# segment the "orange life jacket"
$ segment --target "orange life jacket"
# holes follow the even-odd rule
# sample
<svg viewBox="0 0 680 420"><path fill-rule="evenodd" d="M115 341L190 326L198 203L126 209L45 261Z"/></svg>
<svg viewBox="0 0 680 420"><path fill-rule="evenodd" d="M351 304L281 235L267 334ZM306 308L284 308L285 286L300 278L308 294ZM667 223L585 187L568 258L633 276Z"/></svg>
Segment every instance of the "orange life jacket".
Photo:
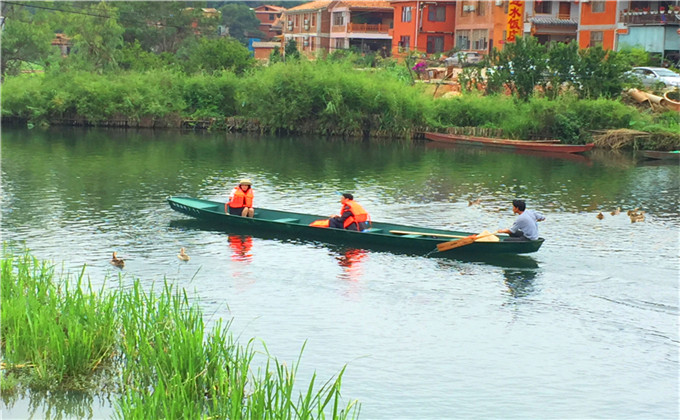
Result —
<svg viewBox="0 0 680 420"><path fill-rule="evenodd" d="M359 223L365 222L369 220L369 216L362 206L352 200L346 200L341 210L341 214L347 211L349 211L353 214L344 221L343 228L346 229L353 223L355 223L358 231L362 231L363 230Z"/></svg>
<svg viewBox="0 0 680 420"><path fill-rule="evenodd" d="M244 192L240 187L241 186L236 186L232 194L231 199L228 205L233 208L253 207L253 193L252 188L248 188L248 190Z"/></svg>
<svg viewBox="0 0 680 420"><path fill-rule="evenodd" d="M330 220L328 219L319 219L321 220L316 220L310 223L309 226L317 227L328 228L330 224Z"/></svg>

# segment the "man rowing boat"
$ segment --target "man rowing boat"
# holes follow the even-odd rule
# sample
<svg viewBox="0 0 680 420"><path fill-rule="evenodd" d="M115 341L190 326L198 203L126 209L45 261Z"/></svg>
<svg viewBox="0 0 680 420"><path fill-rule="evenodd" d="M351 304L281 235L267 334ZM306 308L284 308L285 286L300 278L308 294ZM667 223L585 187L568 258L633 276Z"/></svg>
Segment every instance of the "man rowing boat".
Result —
<svg viewBox="0 0 680 420"><path fill-rule="evenodd" d="M518 214L519 215L511 227L512 228L498 230L498 233L506 233L510 235L510 240L535 240L539 238L538 233L538 226L537 222L545 220L545 216L540 212L532 210L526 210L526 205L524 201L516 199L517 200L513 200L513 213Z"/></svg>

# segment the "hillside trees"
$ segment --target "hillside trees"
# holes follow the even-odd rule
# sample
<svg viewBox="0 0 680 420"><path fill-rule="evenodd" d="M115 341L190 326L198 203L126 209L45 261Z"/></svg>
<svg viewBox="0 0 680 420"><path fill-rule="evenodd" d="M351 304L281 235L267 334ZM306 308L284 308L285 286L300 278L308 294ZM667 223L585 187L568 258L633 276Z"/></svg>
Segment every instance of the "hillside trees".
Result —
<svg viewBox="0 0 680 420"><path fill-rule="evenodd" d="M53 36L52 32L48 26L39 24L39 18L31 14L23 7L12 5L7 5L3 10L5 25L2 35L1 50L1 75L15 75L19 73L22 65L31 64L40 65L49 54L51 47L50 42Z"/></svg>

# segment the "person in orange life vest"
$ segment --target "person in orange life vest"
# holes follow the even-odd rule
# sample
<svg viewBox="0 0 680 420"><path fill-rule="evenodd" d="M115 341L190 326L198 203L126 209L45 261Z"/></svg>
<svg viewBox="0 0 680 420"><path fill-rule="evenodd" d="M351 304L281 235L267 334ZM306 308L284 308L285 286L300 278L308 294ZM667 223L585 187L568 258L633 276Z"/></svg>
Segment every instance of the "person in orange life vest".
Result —
<svg viewBox="0 0 680 420"><path fill-rule="evenodd" d="M252 182L248 179L242 179L232 192L230 196L229 201L225 206L225 212L231 215L236 215L244 217L254 217L253 199Z"/></svg>
<svg viewBox="0 0 680 420"><path fill-rule="evenodd" d="M359 204L354 201L352 194L344 193L340 201L342 203L341 214L332 216L329 220L329 227L334 228L361 231L369 227L369 215Z"/></svg>

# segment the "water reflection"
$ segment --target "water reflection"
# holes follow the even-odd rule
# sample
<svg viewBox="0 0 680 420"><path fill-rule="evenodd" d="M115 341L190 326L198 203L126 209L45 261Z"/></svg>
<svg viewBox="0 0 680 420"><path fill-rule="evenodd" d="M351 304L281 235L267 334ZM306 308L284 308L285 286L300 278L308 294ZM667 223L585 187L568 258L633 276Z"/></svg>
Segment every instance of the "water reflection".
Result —
<svg viewBox="0 0 680 420"><path fill-rule="evenodd" d="M368 255L368 251L361 249L349 248L335 257L343 271L339 278L345 280L352 282L358 282L362 276L362 262Z"/></svg>
<svg viewBox="0 0 680 420"><path fill-rule="evenodd" d="M537 275L537 271L533 269L527 269L511 268L503 270L504 281L512 297L517 298L527 297L534 292L534 281Z"/></svg>
<svg viewBox="0 0 680 420"><path fill-rule="evenodd" d="M233 252L231 256L232 260L240 262L249 263L252 261L252 255L251 251L253 244L253 240L252 236L246 235L229 235L228 240L229 245Z"/></svg>
<svg viewBox="0 0 680 420"><path fill-rule="evenodd" d="M100 418L108 413L113 413L112 403L107 394L99 394L95 397L92 393L84 392L62 392L32 391L30 392L9 394L3 393L2 400L5 407L3 411L3 417L12 418L12 411L28 413L28 418L70 419L74 418L83 419ZM27 402L29 407L22 408L18 406Z"/></svg>

